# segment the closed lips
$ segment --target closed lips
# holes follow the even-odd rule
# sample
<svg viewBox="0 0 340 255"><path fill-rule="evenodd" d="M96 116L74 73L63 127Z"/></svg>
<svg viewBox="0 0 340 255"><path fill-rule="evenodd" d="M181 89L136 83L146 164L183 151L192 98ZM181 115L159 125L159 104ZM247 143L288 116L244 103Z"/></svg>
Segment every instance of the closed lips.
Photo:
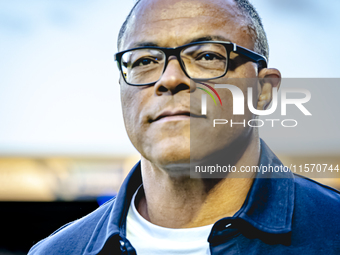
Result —
<svg viewBox="0 0 340 255"><path fill-rule="evenodd" d="M180 119L182 117L184 119L189 117L206 118L206 116L194 114L189 112L190 111L177 111L173 112L169 111L164 111L166 112L163 112L159 115L153 120L151 121L153 122L166 118L173 118Z"/></svg>

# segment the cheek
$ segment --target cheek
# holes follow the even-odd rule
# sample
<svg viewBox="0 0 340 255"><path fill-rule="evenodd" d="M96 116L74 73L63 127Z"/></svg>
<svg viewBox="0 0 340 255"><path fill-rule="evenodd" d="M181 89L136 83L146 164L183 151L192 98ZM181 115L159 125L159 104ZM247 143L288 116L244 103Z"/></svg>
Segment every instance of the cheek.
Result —
<svg viewBox="0 0 340 255"><path fill-rule="evenodd" d="M152 87L144 88L146 87L141 87L131 86L124 84L121 88L121 97L123 116L126 130L129 137L132 143L138 151L143 152L142 148L144 143L145 137L146 132L149 124L147 119L148 114L148 110L152 104L152 97L153 91Z"/></svg>
<svg viewBox="0 0 340 255"><path fill-rule="evenodd" d="M231 78L235 78L246 77L241 79L252 78L257 78L257 70L258 68L256 63L250 61L246 63L245 63L242 65L237 67L234 71L230 73L231 75L230 79Z"/></svg>
<svg viewBox="0 0 340 255"><path fill-rule="evenodd" d="M132 90L124 87L122 87L121 92L121 100L123 115L125 123L128 122L129 122L129 117L131 117L131 116L130 112L134 110L134 107L130 107L133 103L134 105L133 94Z"/></svg>
<svg viewBox="0 0 340 255"><path fill-rule="evenodd" d="M123 85L121 91L121 95L122 109L125 126L128 134L131 140L133 140L135 135L137 135L139 123L139 114L141 110L141 105L139 97L140 91L133 87L126 87L129 85Z"/></svg>

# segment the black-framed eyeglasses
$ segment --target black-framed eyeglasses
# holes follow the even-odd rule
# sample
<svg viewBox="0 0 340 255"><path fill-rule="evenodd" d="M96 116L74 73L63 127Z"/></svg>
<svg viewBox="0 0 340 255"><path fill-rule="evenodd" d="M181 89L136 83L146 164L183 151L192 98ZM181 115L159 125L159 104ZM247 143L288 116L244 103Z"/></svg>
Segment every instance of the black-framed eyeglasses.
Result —
<svg viewBox="0 0 340 255"><path fill-rule="evenodd" d="M174 48L166 48L153 46L149 46L134 48L116 53L115 58L121 73L126 83L130 85L137 86L153 85L160 79L166 68L170 56L176 56L184 73L191 79L198 81L205 81L222 77L228 72L228 63L230 59L230 52L234 52L239 54L258 64L262 67L267 67L267 61L265 57L255 52L230 42L216 41L202 41L188 44Z"/></svg>

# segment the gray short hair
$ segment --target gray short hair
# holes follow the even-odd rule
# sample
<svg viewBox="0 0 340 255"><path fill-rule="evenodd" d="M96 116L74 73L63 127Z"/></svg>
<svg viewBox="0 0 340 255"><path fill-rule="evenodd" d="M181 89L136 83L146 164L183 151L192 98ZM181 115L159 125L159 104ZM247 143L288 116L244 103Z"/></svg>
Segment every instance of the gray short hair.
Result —
<svg viewBox="0 0 340 255"><path fill-rule="evenodd" d="M260 17L258 13L252 4L247 0L234 0L238 7L242 12L248 19L249 23L248 27L254 34L254 51L264 56L268 59L269 57L269 49L267 37ZM138 4L142 0L137 0L123 24L120 30L118 37L118 41L117 44L119 49L122 41L122 39L127 29L127 25L134 10Z"/></svg>

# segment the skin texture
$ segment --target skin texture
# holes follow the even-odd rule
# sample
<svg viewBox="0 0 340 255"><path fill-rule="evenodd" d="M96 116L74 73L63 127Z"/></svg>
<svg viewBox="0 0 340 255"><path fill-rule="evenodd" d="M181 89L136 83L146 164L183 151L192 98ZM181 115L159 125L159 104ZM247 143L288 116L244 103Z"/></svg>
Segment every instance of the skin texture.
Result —
<svg viewBox="0 0 340 255"><path fill-rule="evenodd" d="M228 89L217 89L223 103L223 107L215 107L212 100L208 101L208 112L206 118L189 117L182 115L176 118L164 118L160 121L154 121L163 113L180 111L200 115L202 91L183 73L176 57L171 56L167 68L159 81L153 86L136 87L128 85L120 78L123 115L127 132L131 141L142 156L142 173L144 194L137 204L137 209L144 218L157 225L172 228L196 227L211 224L224 217L233 215L242 206L253 180L251 174L247 178L203 179L191 179L189 173L189 162L202 163L213 159L221 165L249 166L258 164L260 149L257 129L238 125L232 128L222 125L212 129L212 119L229 119L240 122L244 119L252 119L256 117L246 109L245 116L232 116L232 96ZM249 29L247 20L232 0L143 0L137 7L127 27L126 35L123 37L121 50L132 48L144 43L151 43L163 47L177 47L203 37L218 37L219 40L230 41L252 50L254 49L253 34ZM231 53L231 64L225 77L213 80L210 84L232 84L238 86L247 97L247 87L253 86L253 101L257 103L257 109L264 109L271 101L271 87L279 85L280 72L275 69L263 69L259 72L255 63L248 61L234 53ZM256 81L256 77L263 78L261 82Z"/></svg>

